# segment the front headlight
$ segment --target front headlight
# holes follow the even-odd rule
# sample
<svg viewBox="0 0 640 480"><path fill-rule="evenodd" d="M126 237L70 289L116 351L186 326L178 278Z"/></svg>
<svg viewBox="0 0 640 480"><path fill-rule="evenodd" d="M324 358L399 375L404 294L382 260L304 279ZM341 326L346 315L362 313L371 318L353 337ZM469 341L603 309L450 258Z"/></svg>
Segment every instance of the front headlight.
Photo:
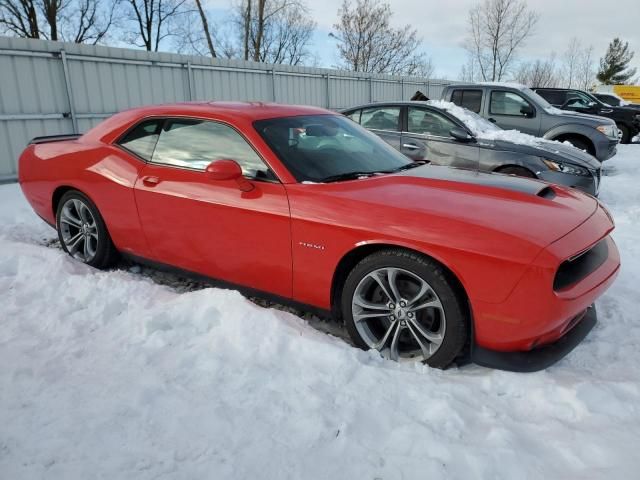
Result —
<svg viewBox="0 0 640 480"><path fill-rule="evenodd" d="M618 138L618 134L617 127L614 125L607 124L609 125L601 125L595 128L599 131L604 134L608 137L613 139L617 139Z"/></svg>
<svg viewBox="0 0 640 480"><path fill-rule="evenodd" d="M584 176L591 176L590 171L586 168L577 165L553 161L545 159L541 159L544 163L550 170L573 175Z"/></svg>

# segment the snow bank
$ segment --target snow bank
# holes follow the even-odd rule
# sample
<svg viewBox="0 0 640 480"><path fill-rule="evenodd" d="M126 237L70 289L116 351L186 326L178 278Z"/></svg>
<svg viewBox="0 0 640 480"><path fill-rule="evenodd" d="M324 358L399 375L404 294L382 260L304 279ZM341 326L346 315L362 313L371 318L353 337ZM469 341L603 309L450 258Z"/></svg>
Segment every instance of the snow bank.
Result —
<svg viewBox="0 0 640 480"><path fill-rule="evenodd" d="M69 259L54 244L55 234L32 213L15 185L0 187L0 474L1 479L147 479L156 478L275 479L552 478L636 478L640 462L636 449L640 438L640 332L637 286L640 282L640 195L640 146L620 146L620 154L608 163L601 194L618 222L615 235L625 263L618 281L597 305L601 321L588 338L568 358L546 371L533 374L512 374L472 366L444 371L383 360L373 352L358 351L342 340L317 331L300 318L280 310L260 308L233 291L187 288L177 279L159 283L140 268L99 272Z"/></svg>

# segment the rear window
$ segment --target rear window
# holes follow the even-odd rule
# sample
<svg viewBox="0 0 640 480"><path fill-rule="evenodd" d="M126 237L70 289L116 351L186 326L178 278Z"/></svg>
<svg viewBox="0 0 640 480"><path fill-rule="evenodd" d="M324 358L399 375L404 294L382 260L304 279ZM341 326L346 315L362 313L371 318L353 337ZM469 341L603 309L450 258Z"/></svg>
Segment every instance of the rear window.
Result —
<svg viewBox="0 0 640 480"><path fill-rule="evenodd" d="M146 161L150 161L157 142L159 137L161 127L164 121L160 119L154 119L141 122L128 132L118 143L118 144Z"/></svg>
<svg viewBox="0 0 640 480"><path fill-rule="evenodd" d="M451 99L452 103L460 106L476 113L479 113L481 109L482 94L481 90L462 89L458 89L453 91Z"/></svg>

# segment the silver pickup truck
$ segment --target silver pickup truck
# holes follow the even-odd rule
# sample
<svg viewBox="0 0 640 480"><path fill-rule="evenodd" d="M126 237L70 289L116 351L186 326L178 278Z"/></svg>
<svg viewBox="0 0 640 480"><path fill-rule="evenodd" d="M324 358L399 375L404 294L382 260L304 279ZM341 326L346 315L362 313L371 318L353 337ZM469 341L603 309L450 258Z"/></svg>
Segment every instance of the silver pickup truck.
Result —
<svg viewBox="0 0 640 480"><path fill-rule="evenodd" d="M565 111L555 108L539 95L525 86L508 83L480 83L478 84L456 84L447 86L443 91L442 99L454 103L478 114L506 130L514 129L532 135L558 141L567 141L576 147L586 151L601 161L611 158L615 155L619 137L615 122L608 118Z"/></svg>

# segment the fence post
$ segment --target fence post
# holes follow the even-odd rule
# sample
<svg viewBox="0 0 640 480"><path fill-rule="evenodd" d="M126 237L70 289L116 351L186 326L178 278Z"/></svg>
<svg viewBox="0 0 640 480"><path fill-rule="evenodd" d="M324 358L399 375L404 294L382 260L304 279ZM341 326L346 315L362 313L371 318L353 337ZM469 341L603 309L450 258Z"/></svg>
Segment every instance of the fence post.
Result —
<svg viewBox="0 0 640 480"><path fill-rule="evenodd" d="M402 77L400 81L401 85L401 99L404 100L404 78Z"/></svg>
<svg viewBox="0 0 640 480"><path fill-rule="evenodd" d="M277 101L276 88L276 79L275 68L271 70L271 78L272 94L272 98L274 103L278 102Z"/></svg>
<svg viewBox="0 0 640 480"><path fill-rule="evenodd" d="M69 73L67 59L65 50L60 50L60 54L62 62L63 68L63 72L66 90L69 103L70 114L72 123L73 133L79 133L74 100L70 74Z"/></svg>
<svg viewBox="0 0 640 480"><path fill-rule="evenodd" d="M328 73L326 76L326 87L327 105L327 109L330 109L331 107L330 85L330 76Z"/></svg>
<svg viewBox="0 0 640 480"><path fill-rule="evenodd" d="M372 103L373 101L373 78L371 75L369 78L369 102Z"/></svg>
<svg viewBox="0 0 640 480"><path fill-rule="evenodd" d="M195 97L193 78L193 74L191 62L189 61L187 63L188 87L189 101L193 101Z"/></svg>

